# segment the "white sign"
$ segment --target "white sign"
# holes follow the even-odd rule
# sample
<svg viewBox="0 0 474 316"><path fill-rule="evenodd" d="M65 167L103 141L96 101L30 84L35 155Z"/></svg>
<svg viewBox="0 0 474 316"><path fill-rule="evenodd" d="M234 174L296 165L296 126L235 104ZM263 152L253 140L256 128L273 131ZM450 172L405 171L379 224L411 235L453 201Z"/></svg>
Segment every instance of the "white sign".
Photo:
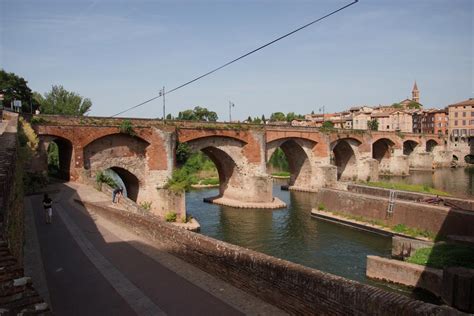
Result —
<svg viewBox="0 0 474 316"><path fill-rule="evenodd" d="M22 106L22 104L21 100L14 100L13 105L18 108Z"/></svg>
<svg viewBox="0 0 474 316"><path fill-rule="evenodd" d="M4 99L4 94L1 94L0 92L0 101L3 101Z"/></svg>

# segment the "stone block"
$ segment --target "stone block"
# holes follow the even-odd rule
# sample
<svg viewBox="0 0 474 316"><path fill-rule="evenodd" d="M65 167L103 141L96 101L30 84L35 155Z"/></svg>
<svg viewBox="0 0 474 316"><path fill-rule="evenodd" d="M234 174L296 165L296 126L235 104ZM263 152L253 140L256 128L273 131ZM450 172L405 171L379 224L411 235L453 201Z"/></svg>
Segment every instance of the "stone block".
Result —
<svg viewBox="0 0 474 316"><path fill-rule="evenodd" d="M474 269L470 269L459 267L450 267L444 269L443 273L442 288L442 298L445 303L462 311L470 313L474 313Z"/></svg>

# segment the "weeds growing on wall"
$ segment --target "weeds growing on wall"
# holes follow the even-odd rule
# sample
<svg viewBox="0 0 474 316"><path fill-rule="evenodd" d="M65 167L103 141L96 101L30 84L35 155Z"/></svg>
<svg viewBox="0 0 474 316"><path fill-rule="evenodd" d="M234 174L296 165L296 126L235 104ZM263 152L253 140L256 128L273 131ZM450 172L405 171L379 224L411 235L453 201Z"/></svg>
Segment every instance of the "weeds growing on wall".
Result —
<svg viewBox="0 0 474 316"><path fill-rule="evenodd" d="M177 213L175 212L169 212L165 214L165 220L168 222L176 222L177 218Z"/></svg>
<svg viewBox="0 0 474 316"><path fill-rule="evenodd" d="M133 124L132 123L129 119L126 119L122 121L119 127L119 131L124 134L127 134L131 136L135 136L136 134L133 128Z"/></svg>

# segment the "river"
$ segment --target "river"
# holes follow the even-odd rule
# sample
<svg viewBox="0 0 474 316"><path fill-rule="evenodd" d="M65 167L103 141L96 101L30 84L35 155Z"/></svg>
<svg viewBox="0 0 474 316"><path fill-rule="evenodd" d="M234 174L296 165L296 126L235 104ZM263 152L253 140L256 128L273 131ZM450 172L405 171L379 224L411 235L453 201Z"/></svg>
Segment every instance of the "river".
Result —
<svg viewBox="0 0 474 316"><path fill-rule="evenodd" d="M367 255L390 257L391 249L391 238L383 237L310 217L310 212L317 204L315 193L280 191L281 181L274 181L273 194L288 204L286 208L277 210L245 209L237 209L229 207L203 203L203 198L218 195L218 189L210 189L191 191L186 196L187 212L197 219L201 225L201 233L214 238L323 271L350 279L384 288L431 302L431 298L419 293L413 293L407 288L369 279L365 277ZM433 171L415 171L406 177L385 177L384 181L400 182L416 184L426 184L458 196L471 197L474 191L473 185L474 169L440 169Z"/></svg>

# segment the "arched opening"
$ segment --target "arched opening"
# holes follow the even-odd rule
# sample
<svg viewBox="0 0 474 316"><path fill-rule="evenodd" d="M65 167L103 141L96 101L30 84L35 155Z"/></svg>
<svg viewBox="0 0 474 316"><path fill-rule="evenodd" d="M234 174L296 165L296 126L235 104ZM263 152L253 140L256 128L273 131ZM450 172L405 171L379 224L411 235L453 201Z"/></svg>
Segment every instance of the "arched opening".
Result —
<svg viewBox="0 0 474 316"><path fill-rule="evenodd" d="M435 140L434 140L431 139L426 142L426 152L432 152L433 150L438 144Z"/></svg>
<svg viewBox="0 0 474 316"><path fill-rule="evenodd" d="M104 170L104 174L109 177L115 182L117 186L121 187L123 190L123 195L136 202L138 197L139 189L139 181L137 177L133 174L127 170L123 168L115 166Z"/></svg>
<svg viewBox="0 0 474 316"><path fill-rule="evenodd" d="M234 185L237 185L237 177L233 177L236 170L236 164L234 160L227 153L222 150L215 147L207 147L200 150L214 163L217 170L219 181L219 197L222 197L228 189Z"/></svg>
<svg viewBox="0 0 474 316"><path fill-rule="evenodd" d="M311 184L312 171L309 159L304 147L308 149L314 146L315 142L303 139L291 138L287 139L279 140L267 144L267 158L268 164L279 160L278 164L285 169L287 175L289 173L289 186L300 187L307 187L310 182Z"/></svg>
<svg viewBox="0 0 474 316"><path fill-rule="evenodd" d="M418 145L418 143L414 141L410 140L408 140L403 143L403 154L407 156L410 156Z"/></svg>
<svg viewBox="0 0 474 316"><path fill-rule="evenodd" d="M68 140L63 138L57 137L52 140L49 144L47 148L47 156L48 172L51 176L68 181L70 180L70 170L73 148L72 143Z"/></svg>
<svg viewBox="0 0 474 316"><path fill-rule="evenodd" d="M459 160L457 156L455 155L452 156L452 161L458 162L457 161Z"/></svg>
<svg viewBox="0 0 474 316"><path fill-rule="evenodd" d="M353 140L339 140L337 142L332 150L334 155L334 157L331 162L333 165L337 166L337 180L350 180L357 176L357 164L355 152L350 144L350 142L358 146L360 142Z"/></svg>
<svg viewBox="0 0 474 316"><path fill-rule="evenodd" d="M384 161L388 160L391 156L391 149L394 144L393 142L388 139L378 139L374 144L373 142L372 151L372 157L381 163Z"/></svg>
<svg viewBox="0 0 474 316"><path fill-rule="evenodd" d="M464 158L465 162L469 164L474 164L474 155L466 155Z"/></svg>

